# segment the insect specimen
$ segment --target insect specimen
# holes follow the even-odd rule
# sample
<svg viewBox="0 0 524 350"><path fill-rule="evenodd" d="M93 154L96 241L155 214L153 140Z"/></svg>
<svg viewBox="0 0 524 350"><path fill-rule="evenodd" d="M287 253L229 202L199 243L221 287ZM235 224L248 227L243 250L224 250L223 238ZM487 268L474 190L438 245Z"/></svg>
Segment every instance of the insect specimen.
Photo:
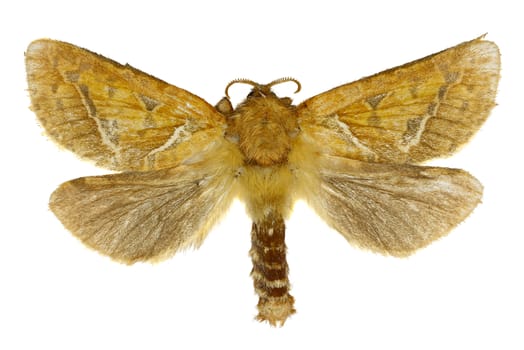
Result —
<svg viewBox="0 0 524 350"><path fill-rule="evenodd" d="M285 241L285 222L296 200L303 199L333 228L358 247L392 256L406 256L444 235L468 216L481 199L482 185L464 170L416 165L433 158L451 155L479 129L493 107L499 78L500 60L497 45L478 38L424 58L333 89L294 105L289 97L278 97L271 89L274 85L289 82L301 87L297 79L285 78L262 84L243 79L234 80L227 86L224 98L215 106L188 92L144 73L128 65L123 65L71 44L45 39L32 42L26 51L26 69L32 108L50 138L79 156L118 173L104 176L83 177L63 183L50 197L50 208L66 228L88 246L120 262L160 261L187 247L198 247L235 197L244 201L252 221L252 275L259 298L257 319L281 326L295 311L289 285ZM232 84L248 84L253 88L244 101L234 108L230 102L229 89Z"/></svg>

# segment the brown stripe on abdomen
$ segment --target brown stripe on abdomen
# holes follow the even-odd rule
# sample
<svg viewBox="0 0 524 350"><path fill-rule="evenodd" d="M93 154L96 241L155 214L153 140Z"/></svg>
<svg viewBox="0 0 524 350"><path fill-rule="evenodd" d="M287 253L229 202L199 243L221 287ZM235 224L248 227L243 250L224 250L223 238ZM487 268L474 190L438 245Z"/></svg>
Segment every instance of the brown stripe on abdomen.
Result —
<svg viewBox="0 0 524 350"><path fill-rule="evenodd" d="M272 325L283 325L286 319L295 312L293 305L294 299L289 293L288 266L286 261L285 228L284 220L280 214L270 213L261 220L253 223L251 232L252 242L252 247L250 251L250 255L253 263L253 268L251 275L254 281L255 290L259 296L259 301L257 306L259 311L257 318L260 321L267 321Z"/></svg>

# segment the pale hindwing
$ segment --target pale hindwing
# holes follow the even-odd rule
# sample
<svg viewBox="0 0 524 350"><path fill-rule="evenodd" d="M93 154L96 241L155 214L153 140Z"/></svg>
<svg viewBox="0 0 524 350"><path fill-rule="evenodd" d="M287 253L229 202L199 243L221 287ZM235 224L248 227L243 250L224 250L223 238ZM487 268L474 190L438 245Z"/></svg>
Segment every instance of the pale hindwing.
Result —
<svg viewBox="0 0 524 350"><path fill-rule="evenodd" d="M306 100L297 107L299 121L303 136L316 143L322 153L366 161L397 163L416 163L436 157L449 156L470 139L483 123L494 105L500 67L500 57L497 45L479 38L459 45L430 56L336 88Z"/></svg>
<svg viewBox="0 0 524 350"><path fill-rule="evenodd" d="M374 164L334 157L324 157L319 175L319 186L309 186L308 199L321 217L337 230L351 243L362 248L388 255L399 256L406 256L444 235L466 218L481 200L482 186L475 178L463 170L455 169L401 165Z"/></svg>
<svg viewBox="0 0 524 350"><path fill-rule="evenodd" d="M66 228L88 246L118 261L129 264L137 261L162 260L169 257L179 250L189 246L198 247L206 236L211 227L229 206L233 196L234 172L228 167L211 167L205 163L201 164L182 165L176 168L142 172L128 172L110 175L80 178L62 184L51 196L50 207Z"/></svg>
<svg viewBox="0 0 524 350"><path fill-rule="evenodd" d="M95 161L97 165L116 170L147 170L173 167L223 136L225 118L204 100L184 90L161 81L128 65L122 65L89 51L67 43L43 39L32 42L26 52L27 77L33 110L49 136L59 144L82 157Z"/></svg>

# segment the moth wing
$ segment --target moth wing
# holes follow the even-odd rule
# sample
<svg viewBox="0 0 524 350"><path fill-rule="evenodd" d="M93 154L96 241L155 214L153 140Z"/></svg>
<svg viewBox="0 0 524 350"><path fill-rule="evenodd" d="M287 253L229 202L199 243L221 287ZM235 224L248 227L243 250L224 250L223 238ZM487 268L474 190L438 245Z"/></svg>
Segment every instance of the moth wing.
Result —
<svg viewBox="0 0 524 350"><path fill-rule="evenodd" d="M92 52L64 42L43 39L31 42L26 53L26 69L32 108L51 139L80 156L93 161L100 166L115 170L149 170L173 167L222 136L225 123L224 116L202 99L184 90L166 83L127 65L122 65Z"/></svg>
<svg viewBox="0 0 524 350"><path fill-rule="evenodd" d="M139 261L158 261L170 257L178 250L191 246L199 246L213 225L230 204L234 191L234 171L223 158L211 163L207 161L184 165L174 168L151 171L127 172L103 176L84 177L63 183L51 196L50 208L68 230L88 246L118 261L129 264Z"/></svg>
<svg viewBox="0 0 524 350"><path fill-rule="evenodd" d="M463 170L443 168L361 162L333 156L323 156L319 162L319 172L313 177L317 183L312 183L311 176L303 187L306 198L321 217L331 226L338 231L351 243L359 247L387 255L398 256L406 256L445 235L468 216L481 200L483 186L472 176Z"/></svg>
<svg viewBox="0 0 524 350"><path fill-rule="evenodd" d="M483 123L494 106L500 68L500 55L496 44L478 38L421 59L333 89L308 99L298 106L299 123L304 136L317 143L320 150L325 153L366 161L397 163L418 163L436 157L449 156L470 139Z"/></svg>

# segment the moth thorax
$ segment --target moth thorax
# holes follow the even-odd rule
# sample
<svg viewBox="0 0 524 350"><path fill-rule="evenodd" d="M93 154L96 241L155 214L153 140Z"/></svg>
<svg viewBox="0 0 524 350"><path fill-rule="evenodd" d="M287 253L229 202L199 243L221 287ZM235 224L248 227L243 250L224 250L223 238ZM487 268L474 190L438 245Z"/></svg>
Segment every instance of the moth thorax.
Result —
<svg viewBox="0 0 524 350"><path fill-rule="evenodd" d="M238 108L228 120L229 123L227 133L230 139L237 140L239 148L245 157L246 162L250 164L265 166L275 165L285 163L289 152L291 148L292 139L297 135L299 130L294 106L293 106L276 97L253 98L249 98L243 103Z"/></svg>

